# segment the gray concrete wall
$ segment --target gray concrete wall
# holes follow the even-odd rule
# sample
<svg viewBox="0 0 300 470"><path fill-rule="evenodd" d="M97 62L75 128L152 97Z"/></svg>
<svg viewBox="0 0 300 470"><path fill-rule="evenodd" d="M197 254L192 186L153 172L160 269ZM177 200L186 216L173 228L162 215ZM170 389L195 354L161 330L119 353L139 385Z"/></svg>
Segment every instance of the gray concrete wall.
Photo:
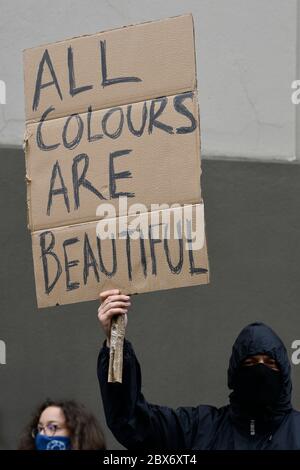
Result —
<svg viewBox="0 0 300 470"><path fill-rule="evenodd" d="M240 329L249 322L261 320L272 326L284 340L291 357L291 343L300 337L299 305L300 251L299 241L300 223L300 169L299 165L213 161L203 161L203 187L206 206L207 235L211 274L211 285L145 294L134 297L128 329L128 337L134 345L142 366L143 376L143 391L149 401L172 406L206 403L221 405L227 402L226 372L231 346ZM82 401L100 417L107 437L109 448L120 448L105 426L96 375L96 363L98 352L104 338L97 321L97 301L38 310L36 306L30 237L26 229L25 206L24 158L21 151L2 149L0 153L1 168L0 177L0 242L1 252L0 275L0 339L6 343L6 365L0 364L0 449L15 448L19 434L36 404L48 397L71 397ZM294 405L300 408L300 365L293 367L294 391ZM172 333L168 332L172 321Z"/></svg>
<svg viewBox="0 0 300 470"><path fill-rule="evenodd" d="M195 22L196 42L201 118L203 155L211 157L250 158L269 160L278 159L289 161L295 159L295 120L296 106L291 103L291 84L297 77L296 64L297 0L179 0L21 0L0 0L0 80L4 80L7 86L7 96L6 105L0 105L0 145L21 145L24 131L24 116L22 50L29 47L130 24L192 12Z"/></svg>

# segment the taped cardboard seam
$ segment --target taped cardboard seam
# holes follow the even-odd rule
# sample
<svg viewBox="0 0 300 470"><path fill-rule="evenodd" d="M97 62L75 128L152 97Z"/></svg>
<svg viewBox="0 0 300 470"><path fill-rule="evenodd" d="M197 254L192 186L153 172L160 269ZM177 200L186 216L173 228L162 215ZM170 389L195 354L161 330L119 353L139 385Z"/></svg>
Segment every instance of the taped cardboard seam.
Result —
<svg viewBox="0 0 300 470"><path fill-rule="evenodd" d="M35 228L31 225L27 228L29 228L31 232L43 231L49 229L60 228L76 226L89 223L98 222L102 220L106 219L106 217L99 217L101 216L94 218L88 217L84 218L82 217L80 221L72 223L73 224L64 225L60 224L56 225L57 224L51 224L51 223L41 227ZM179 201L181 202L183 208L183 204L190 206L197 204L202 203L202 198L201 200L197 199L192 199L190 200L185 202ZM147 208L148 210L144 212L140 213L143 214L149 213L153 211L151 211ZM165 201L164 204L169 204L167 205L171 206L171 202L169 201ZM117 217L121 217L125 215L117 215ZM170 210L168 209L159 209L162 210ZM30 206L30 199L29 201L29 208Z"/></svg>
<svg viewBox="0 0 300 470"><path fill-rule="evenodd" d="M104 220L108 222L112 220L117 220L123 218L134 218L139 216L139 214L127 214L125 215L121 215L114 217L107 218L105 217L97 219L85 221L80 221L82 222L72 224L57 226L49 226L36 230L32 230L31 233L32 236L46 231L48 230L63 231L67 229L74 228L74 229L79 228L82 226L86 226L88 227L94 224ZM149 211L141 212L140 216L145 216L146 214L159 213L163 213L176 210L192 207L192 208L198 205L202 205L205 203L201 197L201 200L193 202L189 204L185 204L175 208L169 207L171 208L160 209L153 211Z"/></svg>
<svg viewBox="0 0 300 470"><path fill-rule="evenodd" d="M132 105L136 105L141 103L163 98L173 98L181 94L189 93L193 93L196 99L199 107L198 92L197 88L192 89L188 89L184 91L178 90L178 92L163 95L155 96L149 96L149 97L145 95L141 100L137 101L130 101L122 103L118 103L112 106L100 108L93 108L91 112L95 113L103 111L104 112L109 110L115 107L124 107ZM43 121L45 126L46 125L51 122L53 122L70 116L69 112L67 114L62 114L62 115L49 118ZM30 120L25 121L26 131L28 127L35 126L41 122L41 120L30 119ZM82 111L78 111L76 114L83 116L88 114L87 107ZM33 134L29 133L29 137ZM28 142L28 136L26 140ZM23 147L24 150L24 144Z"/></svg>
<svg viewBox="0 0 300 470"><path fill-rule="evenodd" d="M114 103L107 107L101 107L93 108L93 112L102 111L108 110L115 107L123 106L132 105L140 103L144 101L150 101L152 100L166 97L167 98L181 94L187 93L191 92L197 94L196 81L195 86L189 87L179 88L175 90L170 90L170 92L162 95L152 95L146 94L142 96L140 100L136 101L118 101ZM63 114L59 114L53 117L45 119L45 123L57 120L58 119L62 119L71 115L73 113L67 113ZM31 125L37 124L41 122L41 119L29 119L25 121L26 126ZM86 107L78 108L76 114L80 115L87 114Z"/></svg>
<svg viewBox="0 0 300 470"><path fill-rule="evenodd" d="M96 280L92 270L88 282L83 282L83 249L85 237L89 239L90 245L96 257L97 249L95 243L97 236L97 224L83 224L75 230L71 227L52 231L55 241L52 251L57 254L59 260L64 263L63 241L78 236L78 251L68 254L70 260L77 258L79 263L71 277L72 281L80 282L80 288L73 290L66 290L66 281L64 271L56 288L50 293L45 292L43 286L43 270L41 266L40 251L40 233L32 234L33 250L34 254L35 276L36 282L42 287L37 292L38 307L46 307L89 300L96 300L101 289L117 288L129 294L162 290L193 285L205 284L209 282L206 241L204 235L204 244L199 252L197 249L198 267L203 267L206 271L190 277L189 273L189 253L184 249L184 268L177 274L166 268L165 257L160 256L163 252L156 254L158 272L162 274L162 270L166 276L156 276L151 270L151 254L149 250L148 242L146 242L147 276L143 275L140 265L133 277L129 279L126 268L125 240L120 240L116 236L116 250L119 268L111 278L99 270L100 279ZM138 241L133 241L131 246L132 268L136 269L140 253ZM51 267L48 273L52 272L50 279L54 279L55 267L53 272ZM108 262L111 268L109 255L104 262ZM203 228L205 232L205 216L204 212ZM193 210L193 219L197 212ZM184 238L186 241L186 234L184 230ZM107 241L110 247L112 242ZM162 221L162 215L160 215L160 221ZM178 253L176 249L176 261ZM159 247L163 250L161 243Z"/></svg>
<svg viewBox="0 0 300 470"><path fill-rule="evenodd" d="M35 135L37 123L30 124L26 124L26 167L28 182L27 189L27 204L29 212L28 227L31 231L37 231L65 225L55 222L51 224L51 221L43 224L34 224L31 212L31 171L29 163L30 161L29 154L30 156L30 137ZM198 96L196 91L188 91L193 94L193 100L195 107L195 115L198 130L196 130L194 135L195 139L195 146L194 150L195 154L198 154L199 185L200 187L202 169L201 168L201 158L200 149L201 145L200 128L200 117ZM90 222L102 219L91 215L84 218L81 216L79 220L69 225L74 225L86 222ZM53 123L59 123L59 120L63 120L66 116L52 120L46 121L44 122L45 130L50 129ZM182 202L185 204L194 204L199 202L198 198L191 198ZM112 109L110 108L106 108L103 110L93 110L93 114L95 115L95 120L97 117L97 113L105 112L105 109ZM175 201L168 200L166 199L163 203L171 205ZM78 115L87 117L88 112L81 113ZM178 95L169 95L171 99ZM127 104L122 106L124 108L132 103ZM143 101L145 102L150 102L151 99ZM135 104L144 103L142 101Z"/></svg>

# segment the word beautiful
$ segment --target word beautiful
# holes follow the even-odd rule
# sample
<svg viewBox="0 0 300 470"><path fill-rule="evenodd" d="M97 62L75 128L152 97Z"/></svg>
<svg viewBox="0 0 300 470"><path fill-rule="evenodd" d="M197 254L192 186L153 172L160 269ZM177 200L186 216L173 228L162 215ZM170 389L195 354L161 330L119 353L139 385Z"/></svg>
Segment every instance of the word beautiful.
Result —
<svg viewBox="0 0 300 470"><path fill-rule="evenodd" d="M125 233L127 239L123 240L113 238L101 240L97 235L93 224L90 231L82 230L77 236L73 234L62 236L63 232L60 231L58 241L56 231L48 230L39 233L39 241L45 287L45 293L49 294L54 288L63 273L65 291L71 291L87 285L88 281L99 283L105 278L117 278L126 269L128 280L133 281L133 275L140 275L145 278L166 273L179 274L184 270L188 270L191 276L207 273L207 269L202 267L201 263L197 267L195 257L200 250L194 250L193 241L190 237L186 238L188 249L184 249L183 238L179 238L183 231L181 224L177 225L178 236L169 241L166 237L162 238L154 238L152 232L154 227L149 224L147 241L142 235L138 228L138 238L130 236L129 231ZM191 234L192 221L187 221L188 235ZM165 230L170 230L166 225Z"/></svg>

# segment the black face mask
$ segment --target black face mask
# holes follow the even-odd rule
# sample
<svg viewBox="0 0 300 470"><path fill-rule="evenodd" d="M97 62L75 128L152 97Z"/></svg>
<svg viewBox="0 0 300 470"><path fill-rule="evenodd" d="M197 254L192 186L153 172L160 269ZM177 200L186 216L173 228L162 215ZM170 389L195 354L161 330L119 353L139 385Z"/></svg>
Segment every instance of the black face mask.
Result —
<svg viewBox="0 0 300 470"><path fill-rule="evenodd" d="M259 411L268 407L273 407L278 402L282 388L282 376L280 371L276 371L263 364L256 364L258 365L246 366L241 366L237 372L235 382L234 395L239 404L250 411Z"/></svg>

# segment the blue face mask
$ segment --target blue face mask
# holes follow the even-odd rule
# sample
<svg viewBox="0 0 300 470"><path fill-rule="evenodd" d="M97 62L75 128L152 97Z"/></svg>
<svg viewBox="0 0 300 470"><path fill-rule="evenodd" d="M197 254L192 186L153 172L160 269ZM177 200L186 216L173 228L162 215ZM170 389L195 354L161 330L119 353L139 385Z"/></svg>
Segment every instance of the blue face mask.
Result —
<svg viewBox="0 0 300 470"><path fill-rule="evenodd" d="M70 450L71 448L71 441L69 437L65 436L48 436L38 433L35 438L35 444L36 450Z"/></svg>

